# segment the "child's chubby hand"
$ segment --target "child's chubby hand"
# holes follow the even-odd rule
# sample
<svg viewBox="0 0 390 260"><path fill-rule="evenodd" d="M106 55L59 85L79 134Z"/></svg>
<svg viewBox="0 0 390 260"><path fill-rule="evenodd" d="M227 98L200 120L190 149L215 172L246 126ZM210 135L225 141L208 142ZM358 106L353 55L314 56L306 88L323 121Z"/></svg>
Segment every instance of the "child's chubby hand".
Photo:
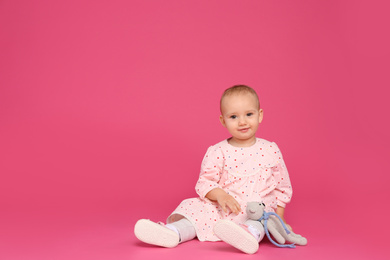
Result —
<svg viewBox="0 0 390 260"><path fill-rule="evenodd" d="M220 188L215 188L208 192L205 197L212 201L216 201L222 208L225 213L229 213L227 212L230 211L233 213L238 214L241 212L241 208L239 203L230 195L227 192Z"/></svg>
<svg viewBox="0 0 390 260"><path fill-rule="evenodd" d="M229 210L233 213L238 214L241 212L241 208L239 203L230 195L226 193L225 194L221 194L217 199L218 204L222 207L223 210L226 214Z"/></svg>

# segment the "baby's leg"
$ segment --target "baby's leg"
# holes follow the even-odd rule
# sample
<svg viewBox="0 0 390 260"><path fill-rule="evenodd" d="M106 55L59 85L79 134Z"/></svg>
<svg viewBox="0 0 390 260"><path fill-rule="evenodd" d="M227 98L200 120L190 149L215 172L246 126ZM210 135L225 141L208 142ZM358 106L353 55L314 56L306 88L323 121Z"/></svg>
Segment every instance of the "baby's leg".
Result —
<svg viewBox="0 0 390 260"><path fill-rule="evenodd" d="M244 252L248 254L253 254L257 252L259 245L258 245L261 240L264 236L265 232L263 226L260 222L250 220L246 221L244 225L238 225L232 221L226 220L220 220L214 227L214 231L217 236L223 241Z"/></svg>
<svg viewBox="0 0 390 260"><path fill-rule="evenodd" d="M190 221L185 218L183 218L177 221L166 225L166 227L167 227L173 230L179 235L180 239L179 238L180 243L181 243L194 239L196 236L196 232L194 227L191 223Z"/></svg>
<svg viewBox="0 0 390 260"><path fill-rule="evenodd" d="M176 222L166 225L160 222L156 223L145 219L141 219L135 224L134 232L137 238L142 241L149 244L165 247L174 247L181 243L192 239L196 237L195 229L190 222L186 219L182 219Z"/></svg>

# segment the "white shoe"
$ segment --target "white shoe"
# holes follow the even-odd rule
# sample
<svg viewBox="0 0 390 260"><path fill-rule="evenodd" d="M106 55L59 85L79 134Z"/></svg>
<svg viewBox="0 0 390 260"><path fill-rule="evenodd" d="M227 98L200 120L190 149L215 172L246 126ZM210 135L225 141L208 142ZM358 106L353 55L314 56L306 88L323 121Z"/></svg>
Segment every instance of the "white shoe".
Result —
<svg viewBox="0 0 390 260"><path fill-rule="evenodd" d="M223 241L240 250L248 254L253 254L257 252L259 247L259 243L254 236L248 230L246 225L238 225L231 221L227 220L219 220L214 227L214 234L218 237Z"/></svg>
<svg viewBox="0 0 390 260"><path fill-rule="evenodd" d="M136 237L143 242L154 245L158 246L171 248L172 247L176 247L179 243L179 235L174 231L168 228L162 223L156 223L146 219L138 220L135 226L134 231Z"/></svg>

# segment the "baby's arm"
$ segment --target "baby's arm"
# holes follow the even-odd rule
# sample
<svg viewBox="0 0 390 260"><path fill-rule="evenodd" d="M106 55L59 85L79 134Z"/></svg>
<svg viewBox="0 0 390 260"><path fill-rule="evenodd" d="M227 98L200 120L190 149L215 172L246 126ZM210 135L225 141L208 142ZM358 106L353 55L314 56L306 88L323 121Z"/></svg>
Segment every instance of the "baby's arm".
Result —
<svg viewBox="0 0 390 260"><path fill-rule="evenodd" d="M288 228L292 231L291 226L287 224L284 216L286 203L287 205L290 201L292 196L292 189L290 180L288 172L280 150L277 145L273 142L274 154L276 155L276 159L278 163L277 167L273 169L273 174L277 183L276 187L275 192L277 199L277 205L276 214L278 214L284 222Z"/></svg>
<svg viewBox="0 0 390 260"><path fill-rule="evenodd" d="M282 207L278 205L276 210L276 214L279 215L282 220L286 223L285 219L284 218L284 214L285 208Z"/></svg>
<svg viewBox="0 0 390 260"><path fill-rule="evenodd" d="M212 201L216 201L222 208L224 212L228 212L228 209L234 213L237 214L241 212L241 208L238 202L230 195L226 193L223 189L219 188L215 188L207 193L205 197Z"/></svg>
<svg viewBox="0 0 390 260"><path fill-rule="evenodd" d="M222 208L226 213L229 210L237 214L241 211L240 205L238 203L235 199L224 191L219 184L220 179L222 170L224 163L224 156L219 148L211 145L207 151L205 156L202 162L200 175L197 183L195 188L197 192L201 198L206 198L212 201L216 201Z"/></svg>
<svg viewBox="0 0 390 260"><path fill-rule="evenodd" d="M219 182L221 177L220 173L223 166L223 156L214 146L209 147L203 160L201 165L201 169L200 173L199 178L195 187L196 191L201 198L205 198L208 193L214 189L221 188Z"/></svg>
<svg viewBox="0 0 390 260"><path fill-rule="evenodd" d="M292 229L290 225L288 224L287 223L284 217L285 208L278 205L276 210L276 214L280 216L280 217L286 225L289 230L292 231Z"/></svg>

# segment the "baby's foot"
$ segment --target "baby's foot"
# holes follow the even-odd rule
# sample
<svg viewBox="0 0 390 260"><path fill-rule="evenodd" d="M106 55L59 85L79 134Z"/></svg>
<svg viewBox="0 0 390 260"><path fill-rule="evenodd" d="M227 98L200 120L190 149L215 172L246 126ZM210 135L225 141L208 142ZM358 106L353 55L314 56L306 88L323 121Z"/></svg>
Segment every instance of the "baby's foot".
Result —
<svg viewBox="0 0 390 260"><path fill-rule="evenodd" d="M134 231L136 237L143 242L154 245L158 246L171 248L177 246L179 243L179 235L174 231L168 228L161 222L157 223L151 221L146 219L142 219L137 222L135 226Z"/></svg>
<svg viewBox="0 0 390 260"><path fill-rule="evenodd" d="M248 230L248 226L244 225L238 225L231 221L227 220L220 220L214 227L214 233L223 241L244 252L248 254L253 254L257 252L259 247L259 242L252 233Z"/></svg>

